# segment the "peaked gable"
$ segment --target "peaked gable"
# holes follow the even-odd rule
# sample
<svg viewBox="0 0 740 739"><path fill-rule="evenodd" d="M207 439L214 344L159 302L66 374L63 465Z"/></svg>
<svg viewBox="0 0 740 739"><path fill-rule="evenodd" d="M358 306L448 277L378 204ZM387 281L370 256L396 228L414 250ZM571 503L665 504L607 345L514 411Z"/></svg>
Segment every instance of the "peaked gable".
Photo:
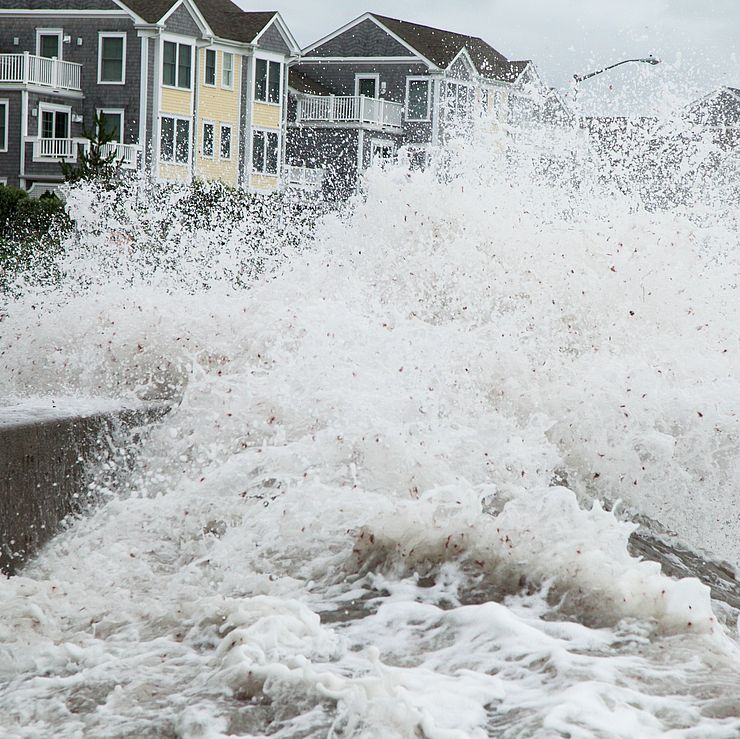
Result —
<svg viewBox="0 0 740 739"><path fill-rule="evenodd" d="M371 18L367 17L358 22L354 22L334 35L330 36L327 40L305 50L304 54L308 56L325 57L414 57L413 53Z"/></svg>
<svg viewBox="0 0 740 739"><path fill-rule="evenodd" d="M181 4L173 10L171 14L166 18L164 25L168 31L194 37L200 37L202 32L197 21L189 11L185 4Z"/></svg>

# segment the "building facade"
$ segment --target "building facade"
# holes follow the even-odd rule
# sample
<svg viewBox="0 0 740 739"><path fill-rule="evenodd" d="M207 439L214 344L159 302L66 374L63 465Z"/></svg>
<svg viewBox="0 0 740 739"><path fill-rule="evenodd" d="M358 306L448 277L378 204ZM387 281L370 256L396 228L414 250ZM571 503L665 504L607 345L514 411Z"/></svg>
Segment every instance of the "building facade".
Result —
<svg viewBox="0 0 740 739"><path fill-rule="evenodd" d="M106 148L128 169L145 168L162 180L187 181L197 176L257 190L274 190L279 184L284 146L288 63L297 57L298 47L278 12L244 12L228 0L16 0L12 9L0 9L0 182L23 187L35 193L58 187L62 180L60 160L75 163L99 114L116 140Z"/></svg>

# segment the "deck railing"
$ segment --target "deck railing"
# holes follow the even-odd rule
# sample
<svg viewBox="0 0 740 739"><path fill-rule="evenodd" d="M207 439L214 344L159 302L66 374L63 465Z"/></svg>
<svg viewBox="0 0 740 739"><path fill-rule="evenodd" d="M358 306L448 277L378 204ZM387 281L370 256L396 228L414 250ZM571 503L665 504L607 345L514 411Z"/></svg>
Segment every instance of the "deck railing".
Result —
<svg viewBox="0 0 740 739"><path fill-rule="evenodd" d="M105 158L114 153L116 162L121 162L121 167L125 169L134 169L138 168L138 160L141 147L135 144L124 144L114 142L101 145L100 150L101 156Z"/></svg>
<svg viewBox="0 0 740 739"><path fill-rule="evenodd" d="M84 144L85 140L70 138L36 138L33 143L34 146L33 155L34 160L45 159L71 161L76 161L78 152L78 146Z"/></svg>
<svg viewBox="0 0 740 739"><path fill-rule="evenodd" d="M27 52L19 54L0 54L0 84L14 84L35 85L59 90L63 89L77 91L81 91L81 73L82 65L53 58L49 58L33 55Z"/></svg>
<svg viewBox="0 0 740 739"><path fill-rule="evenodd" d="M296 122L326 122L372 124L389 128L401 129L402 117L403 105L395 102L363 96L332 96L302 95L298 100L297 115Z"/></svg>

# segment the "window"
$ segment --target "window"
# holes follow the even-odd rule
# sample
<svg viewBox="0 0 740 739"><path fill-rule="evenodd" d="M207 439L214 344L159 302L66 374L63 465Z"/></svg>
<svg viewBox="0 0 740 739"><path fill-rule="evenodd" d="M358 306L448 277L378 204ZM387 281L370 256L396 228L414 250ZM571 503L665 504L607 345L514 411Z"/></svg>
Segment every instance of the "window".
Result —
<svg viewBox="0 0 740 739"><path fill-rule="evenodd" d="M100 121L101 126L108 134L112 136L112 140L119 143L123 143L123 110L103 109L98 109L97 111Z"/></svg>
<svg viewBox="0 0 740 739"><path fill-rule="evenodd" d="M393 142L385 140L372 140L371 145L371 164L382 166L386 163L392 160L395 154L395 147Z"/></svg>
<svg viewBox="0 0 740 739"><path fill-rule="evenodd" d="M202 150L202 154L204 158L213 158L214 154L214 124L209 122L204 122L203 127Z"/></svg>
<svg viewBox="0 0 740 739"><path fill-rule="evenodd" d="M179 164L188 164L190 160L190 120L168 116L163 116L161 120L160 141L160 160L166 162L173 162Z"/></svg>
<svg viewBox="0 0 740 739"><path fill-rule="evenodd" d="M472 112L472 105L474 101L474 89L469 85L461 83L447 83L446 88L446 103L449 114L453 117L460 119L464 119L469 118Z"/></svg>
<svg viewBox="0 0 740 739"><path fill-rule="evenodd" d="M280 102L282 65L278 62L270 61L263 59L256 59L255 74L255 100L260 101L277 104Z"/></svg>
<svg viewBox="0 0 740 739"><path fill-rule="evenodd" d="M279 139L277 132L255 131L253 137L252 167L254 172L266 174L277 174L278 170L278 161Z"/></svg>
<svg viewBox="0 0 740 739"><path fill-rule="evenodd" d="M222 87L229 89L233 88L233 54L231 53L223 52L222 59Z"/></svg>
<svg viewBox="0 0 740 739"><path fill-rule="evenodd" d="M37 29L37 56L62 59L62 29Z"/></svg>
<svg viewBox="0 0 740 739"><path fill-rule="evenodd" d="M216 82L216 51L213 49L207 49L205 53L205 69L204 84L208 86L215 86Z"/></svg>
<svg viewBox="0 0 740 739"><path fill-rule="evenodd" d="M110 84L125 84L126 33L99 33L98 82Z"/></svg>
<svg viewBox="0 0 740 739"><path fill-rule="evenodd" d="M186 89L191 89L191 70L192 46L185 44L180 44L173 42L165 41L163 51L163 62L162 81L164 85Z"/></svg>
<svg viewBox="0 0 740 739"><path fill-rule="evenodd" d="M70 113L69 109L57 108L40 108L39 137L47 139L65 139L70 138Z"/></svg>
<svg viewBox="0 0 740 739"><path fill-rule="evenodd" d="M365 96L371 98L378 98L379 82L379 75L375 74L355 74L355 96Z"/></svg>
<svg viewBox="0 0 740 739"><path fill-rule="evenodd" d="M8 151L8 118L9 108L7 99L0 102L0 151Z"/></svg>
<svg viewBox="0 0 740 739"><path fill-rule="evenodd" d="M406 107L406 119L410 121L428 121L430 108L429 102L430 92L430 84L428 79L407 78L407 84Z"/></svg>
<svg viewBox="0 0 740 739"><path fill-rule="evenodd" d="M230 125L222 124L220 128L220 159L231 159L231 138L232 130Z"/></svg>

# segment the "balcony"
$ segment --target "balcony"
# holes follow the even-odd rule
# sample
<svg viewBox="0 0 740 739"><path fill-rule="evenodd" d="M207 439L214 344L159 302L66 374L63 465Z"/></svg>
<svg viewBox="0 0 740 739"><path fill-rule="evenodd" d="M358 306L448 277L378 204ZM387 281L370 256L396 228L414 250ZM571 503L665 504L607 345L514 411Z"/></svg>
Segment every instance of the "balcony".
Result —
<svg viewBox="0 0 740 739"><path fill-rule="evenodd" d="M403 105L389 101L361 96L336 96L302 95L297 100L296 123L316 123L342 125L352 124L373 126L384 129L401 130Z"/></svg>
<svg viewBox="0 0 740 739"><path fill-rule="evenodd" d="M283 183L285 187L298 189L306 191L317 192L322 190L325 173L324 169L290 165L286 165L282 167Z"/></svg>
<svg viewBox="0 0 740 739"><path fill-rule="evenodd" d="M26 52L19 54L0 54L0 85L10 84L31 85L48 88L55 90L65 90L81 92L81 73L82 65L51 58L32 55Z"/></svg>
<svg viewBox="0 0 740 739"><path fill-rule="evenodd" d="M33 140L33 161L38 162L60 161L71 162L77 162L79 145L84 147L88 142L87 139L71 138L38 138Z"/></svg>
<svg viewBox="0 0 740 739"><path fill-rule="evenodd" d="M114 143L105 144L100 147L100 152L102 157L106 158L112 154L116 157L114 164L120 163L121 168L126 169L137 169L139 164L139 154L141 150L141 146L133 144L124 144L112 142ZM85 149L89 150L89 142Z"/></svg>

